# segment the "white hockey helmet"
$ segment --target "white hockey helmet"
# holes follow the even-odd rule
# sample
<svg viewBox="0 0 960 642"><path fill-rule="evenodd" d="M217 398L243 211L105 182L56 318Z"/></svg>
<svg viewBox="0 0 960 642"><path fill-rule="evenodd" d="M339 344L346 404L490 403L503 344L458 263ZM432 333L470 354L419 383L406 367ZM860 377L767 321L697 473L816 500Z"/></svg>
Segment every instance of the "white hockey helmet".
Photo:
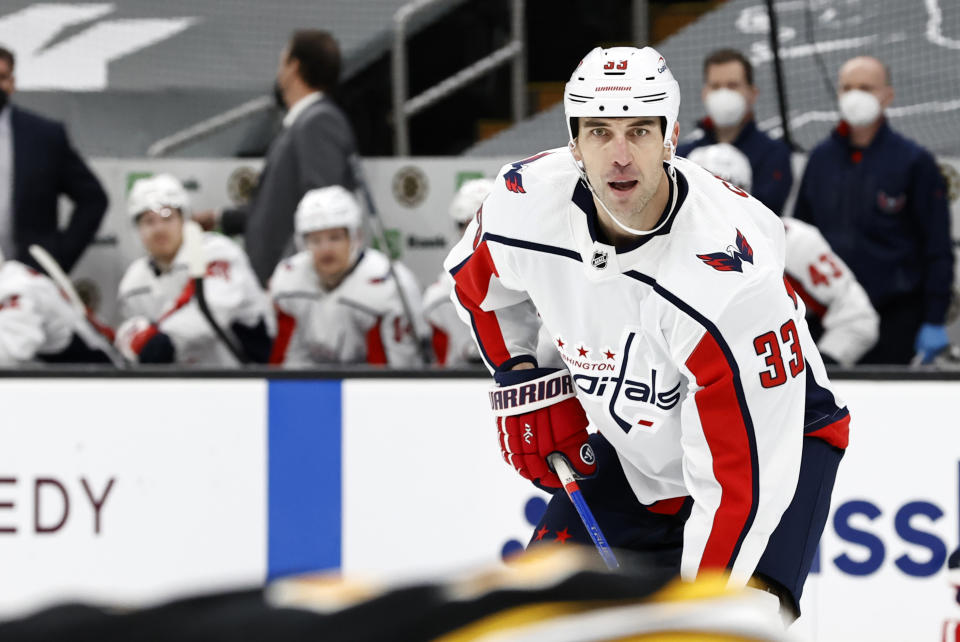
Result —
<svg viewBox="0 0 960 642"><path fill-rule="evenodd" d="M304 235L316 231L343 227L347 228L352 240L354 239L361 226L362 218L360 207L355 197L342 186L335 185L309 190L300 200L295 213L295 232L297 239L302 239Z"/></svg>
<svg viewBox="0 0 960 642"><path fill-rule="evenodd" d="M467 181L462 184L452 200L449 210L449 214L454 221L459 224L467 223L475 216L478 209L493 187L495 182L491 179L481 178Z"/></svg>
<svg viewBox="0 0 960 642"><path fill-rule="evenodd" d="M570 142L577 138L577 117L665 117L664 145L669 147L680 104L680 89L663 57L653 48L616 47L605 49L598 47L588 53L574 71L564 90L564 108Z"/></svg>
<svg viewBox="0 0 960 642"><path fill-rule="evenodd" d="M752 169L747 156L730 143L717 143L696 148L689 153L687 158L718 177L733 185L749 192L752 186Z"/></svg>
<svg viewBox="0 0 960 642"><path fill-rule="evenodd" d="M164 209L178 209L184 218L190 217L190 201L187 193L180 181L170 174L158 174L151 177L138 179L133 185L128 196L128 214L134 223L142 213L149 211L159 212Z"/></svg>

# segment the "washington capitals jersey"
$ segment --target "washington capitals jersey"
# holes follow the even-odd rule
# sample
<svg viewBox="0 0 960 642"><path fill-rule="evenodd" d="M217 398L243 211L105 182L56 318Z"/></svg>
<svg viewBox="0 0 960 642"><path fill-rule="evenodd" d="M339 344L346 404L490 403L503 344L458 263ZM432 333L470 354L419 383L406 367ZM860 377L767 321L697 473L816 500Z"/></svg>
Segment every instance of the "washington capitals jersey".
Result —
<svg viewBox="0 0 960 642"><path fill-rule="evenodd" d="M879 316L872 306L869 297L852 272L832 250L820 232L813 226L797 219L789 218L783 220L786 233L785 273L796 293L804 299L808 314L818 319L823 331L817 343L820 352L847 366L853 365L875 345L879 334Z"/></svg>
<svg viewBox="0 0 960 642"><path fill-rule="evenodd" d="M169 269L162 272L146 256L135 260L126 271L119 287L119 301L122 319L143 317L158 325L158 330L171 338L177 363L213 366L237 366L237 361L219 339L197 304L185 254L182 247ZM260 330L265 335L272 332L274 321L267 297L260 285L243 250L230 239L215 233L204 233L203 250L208 269L204 278L204 291L210 310L218 324L228 332L237 327ZM241 333L237 338L243 343L247 335Z"/></svg>
<svg viewBox="0 0 960 642"><path fill-rule="evenodd" d="M414 318L412 327L406 314L395 282L391 276L386 256L374 249L365 249L352 269L337 287L328 291L321 285L309 251L303 251L280 263L271 278L269 290L278 314L278 330L271 361L289 366L348 363L388 364L394 367L413 367L422 363L416 337L425 335L419 289L414 276L404 265L395 262L394 269Z"/></svg>
<svg viewBox="0 0 960 642"><path fill-rule="evenodd" d="M105 339L88 326L80 313L71 306L52 280L17 261L0 262L0 367L9 367L38 360L72 362L107 361L100 349Z"/></svg>
<svg viewBox="0 0 960 642"><path fill-rule="evenodd" d="M641 504L691 495L695 503L685 527L681 574L689 580L705 569L728 568L735 583L748 580L796 489L804 436L819 437L841 448L846 447L849 416L844 404L831 389L822 362L804 321L805 307L784 278L784 235L782 222L756 199L678 157L662 228L619 249L599 240L596 207L566 147L508 166L464 236L444 262L455 281L453 296L462 320L472 328L485 363L492 372L534 359L541 323L576 384L577 395L592 424L616 448L628 481Z"/></svg>

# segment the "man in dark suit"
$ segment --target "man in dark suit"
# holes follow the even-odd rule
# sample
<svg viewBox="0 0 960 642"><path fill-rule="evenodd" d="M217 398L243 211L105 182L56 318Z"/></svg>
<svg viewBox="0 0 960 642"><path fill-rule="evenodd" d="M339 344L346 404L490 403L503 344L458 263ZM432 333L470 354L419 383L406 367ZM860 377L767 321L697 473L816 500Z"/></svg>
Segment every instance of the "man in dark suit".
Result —
<svg viewBox="0 0 960 642"><path fill-rule="evenodd" d="M0 248L4 255L34 265L27 248L32 244L39 244L51 253L65 271L70 271L93 239L107 208L107 196L98 181L72 146L62 124L7 103L15 90L14 68L15 60L13 53L0 46ZM58 199L62 193L73 202L74 208L65 230L60 230L58 224Z"/></svg>
<svg viewBox="0 0 960 642"><path fill-rule="evenodd" d="M280 58L276 84L277 96L288 110L283 122L283 129L270 146L256 191L249 206L241 209L227 209L219 213L209 211L197 213L194 218L205 227L213 227L218 221L223 232L229 235L244 233L245 248L255 272L262 283L266 284L275 267L292 246L295 209L301 197L311 189L339 184L352 191L355 187L350 158L356 154L355 136L346 117L327 94L336 87L340 70L340 53L337 43L329 33L315 30L295 31Z"/></svg>

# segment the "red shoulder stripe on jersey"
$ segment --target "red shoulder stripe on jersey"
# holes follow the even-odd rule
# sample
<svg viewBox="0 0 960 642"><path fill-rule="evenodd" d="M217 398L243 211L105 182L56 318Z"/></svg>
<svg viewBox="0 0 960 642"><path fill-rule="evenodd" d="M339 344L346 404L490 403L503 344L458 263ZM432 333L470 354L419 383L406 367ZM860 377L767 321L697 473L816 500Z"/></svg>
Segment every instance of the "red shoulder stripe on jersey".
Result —
<svg viewBox="0 0 960 642"><path fill-rule="evenodd" d="M385 365L388 363L384 346L381 334L382 318L378 317L376 323L366 334L367 357L367 363L375 365Z"/></svg>
<svg viewBox="0 0 960 642"><path fill-rule="evenodd" d="M453 274L455 289L458 299L471 315L473 328L485 358L495 369L512 357L508 351L495 311L483 311L480 307L487 295L491 278L499 275L491 257L486 238L484 238L470 257Z"/></svg>
<svg viewBox="0 0 960 642"><path fill-rule="evenodd" d="M785 277L789 283L804 302L809 310L813 312L818 318L822 318L827 313L827 306L815 298L805 289L800 280L785 272Z"/></svg>
<svg viewBox="0 0 960 642"><path fill-rule="evenodd" d="M431 324L432 330L432 337L431 341L434 353L438 364L442 365L446 365L447 354L449 343L449 337L447 333L435 325Z"/></svg>
<svg viewBox="0 0 960 642"><path fill-rule="evenodd" d="M277 317L277 335L274 341L269 359L269 364L284 364L286 352L296 327L296 318L286 313L275 305Z"/></svg>
<svg viewBox="0 0 960 642"><path fill-rule="evenodd" d="M711 530L700 563L700 570L731 567L738 551L740 543L756 511L757 498L753 492L757 476L751 451L751 445L735 386L735 375L718 343L710 333L706 332L687 360L686 365L702 388L695 395L695 401L699 414L704 435L712 456L714 476L721 487L721 501L715 513Z"/></svg>
<svg viewBox="0 0 960 642"><path fill-rule="evenodd" d="M849 428L850 416L847 412L843 417L813 432L803 435L806 437L813 437L821 439L834 446L841 449L846 449L849 441Z"/></svg>
<svg viewBox="0 0 960 642"><path fill-rule="evenodd" d="M158 319L157 324L158 324L168 318L188 304L193 298L195 291L195 283L191 278L187 283L172 307Z"/></svg>

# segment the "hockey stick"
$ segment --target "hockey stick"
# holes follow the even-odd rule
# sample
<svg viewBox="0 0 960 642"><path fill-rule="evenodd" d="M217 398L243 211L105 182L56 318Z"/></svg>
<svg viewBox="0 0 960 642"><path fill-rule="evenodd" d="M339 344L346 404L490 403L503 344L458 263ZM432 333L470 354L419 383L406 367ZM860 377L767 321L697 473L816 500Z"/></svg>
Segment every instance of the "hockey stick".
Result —
<svg viewBox="0 0 960 642"><path fill-rule="evenodd" d="M214 318L205 297L204 282L207 266L202 247L203 237L203 231L198 224L193 221L185 221L183 229L183 237L184 253L188 267L188 273L194 285L194 294L200 311L220 341L241 364L249 364L251 360L241 345L224 330Z"/></svg>
<svg viewBox="0 0 960 642"><path fill-rule="evenodd" d="M566 458L561 453L552 453L547 460L559 477L567 495L577 511L587 531L608 568L612 570L619 568L619 564L613 552L588 506L577 483L572 469Z"/></svg>
<svg viewBox="0 0 960 642"><path fill-rule="evenodd" d="M418 335L417 328L411 306L397 277L387 238L385 229L362 170L359 157L353 154L350 159L351 168L356 182L363 194L373 231L378 240L383 243L384 253L388 262L389 275L397 287L403 310L409 324L421 358L424 365L429 365L431 359L426 339Z"/></svg>
<svg viewBox="0 0 960 642"><path fill-rule="evenodd" d="M97 347L101 349L114 366L120 369L126 368L128 364L123 356L100 332L88 318L86 307L80 298L69 278L52 255L39 245L31 244L28 249L30 254L65 295L71 306L81 317L92 332L92 338Z"/></svg>

